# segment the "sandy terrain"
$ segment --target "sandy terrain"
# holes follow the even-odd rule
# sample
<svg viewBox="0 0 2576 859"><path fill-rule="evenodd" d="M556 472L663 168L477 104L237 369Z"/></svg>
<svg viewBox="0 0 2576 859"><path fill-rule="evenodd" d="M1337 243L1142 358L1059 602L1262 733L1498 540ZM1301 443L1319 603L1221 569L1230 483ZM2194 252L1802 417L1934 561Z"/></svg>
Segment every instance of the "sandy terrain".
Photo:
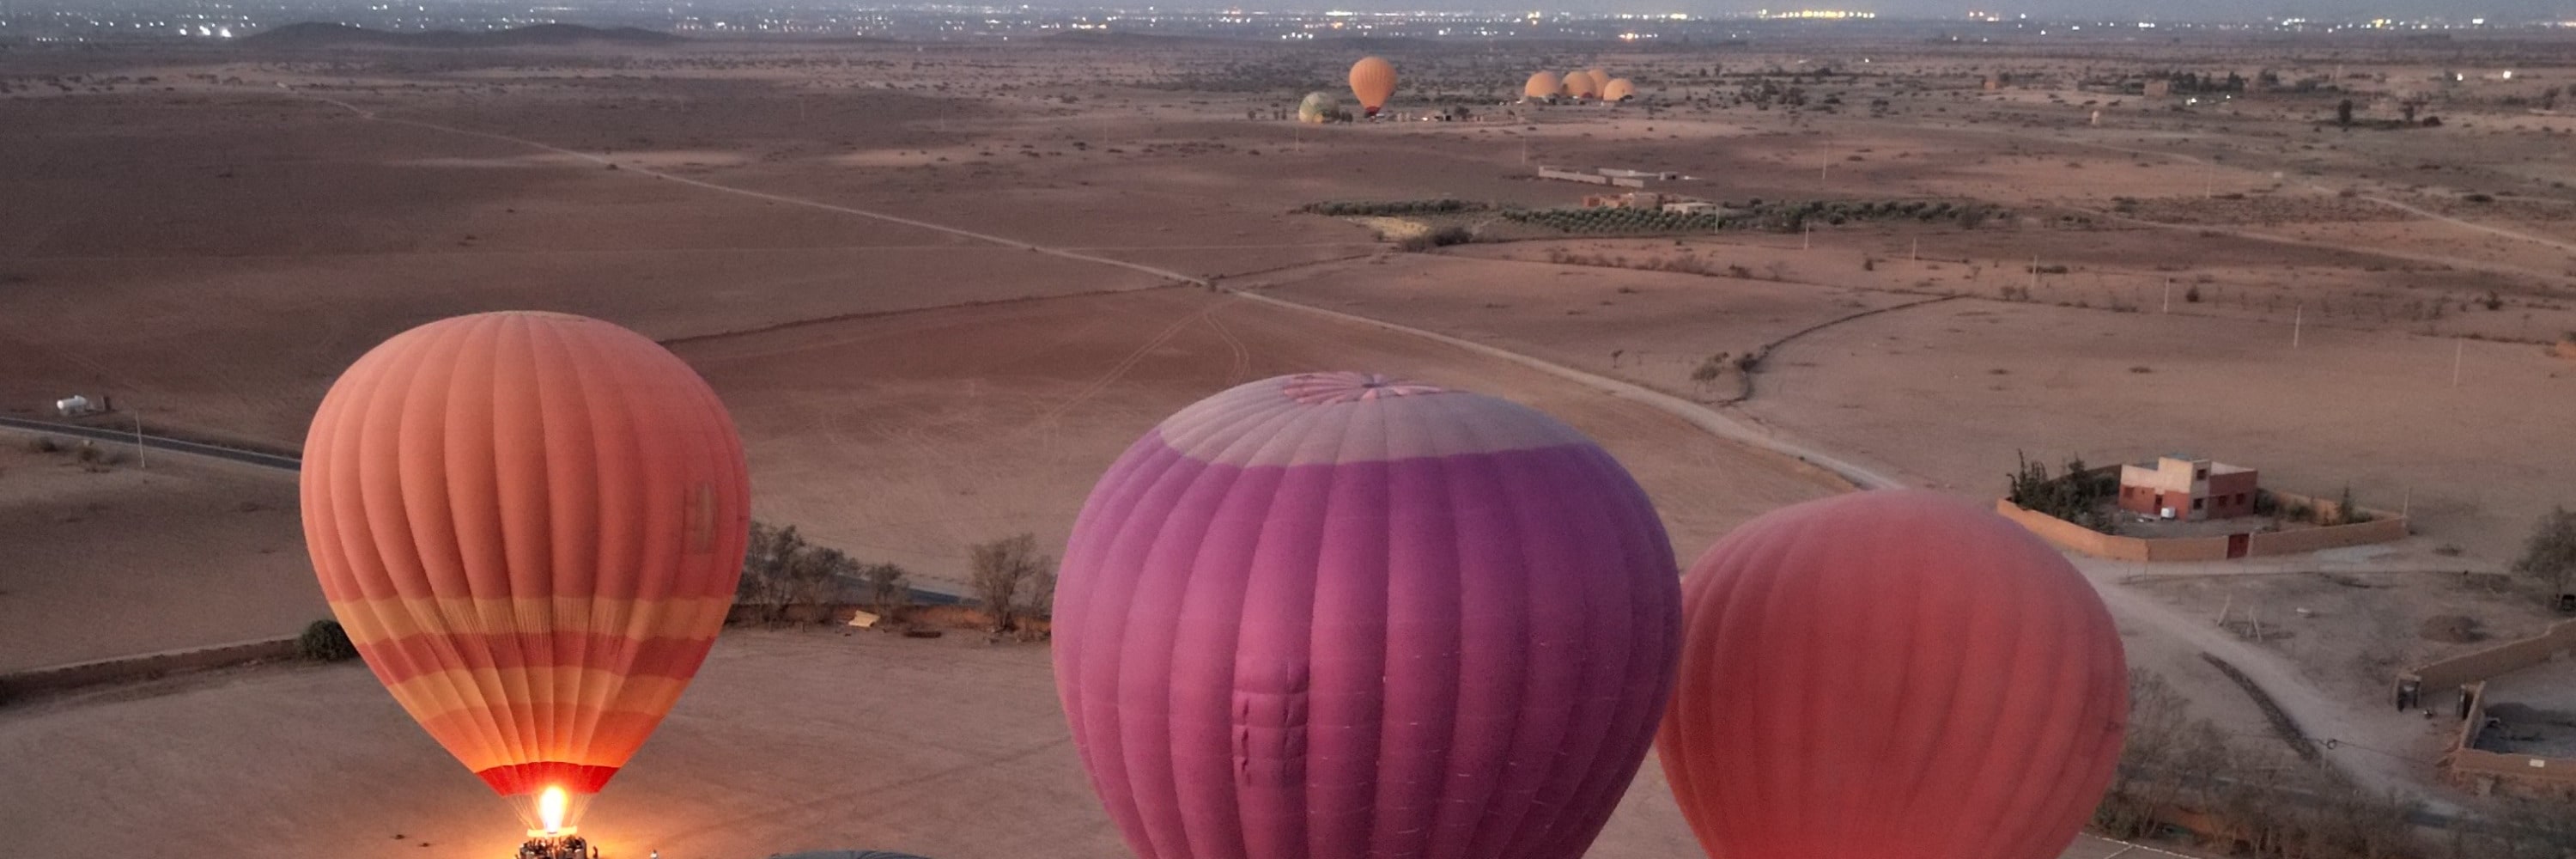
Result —
<svg viewBox="0 0 2576 859"><path fill-rule="evenodd" d="M1685 563L1735 524L1774 507L1839 491L1845 484L1794 461L1721 441L1647 406L1452 347L1192 289L1168 289L911 313L684 343L678 349L730 403L748 443L758 514L869 558L901 563L932 588L961 588L967 545L1026 530L1059 546L1091 484L1110 461L1163 416L1234 383L1308 369L1368 369L1466 388L1538 406L1595 438L1626 464L1655 499Z"/></svg>
<svg viewBox="0 0 2576 859"><path fill-rule="evenodd" d="M734 632L723 637L696 682L655 736L592 806L583 828L610 856L742 859L811 848L890 849L949 859L1025 856L1116 857L1128 851L1089 790L1059 713L1045 648L825 632ZM65 774L62 779L0 781L0 826L27 855L149 855L181 843L203 855L320 855L430 859L503 855L516 842L518 824L508 809L414 726L362 667L281 667L190 679L0 712L0 755L33 771ZM1595 855L1680 859L1700 856L1656 764L1648 763L1595 849ZM2069 849L2067 859L2102 859L2117 847L2086 838ZM148 808L152 826L123 825Z"/></svg>
<svg viewBox="0 0 2576 859"><path fill-rule="evenodd" d="M2362 588L2311 575L2109 586L2137 663L2169 674L2203 713L2253 744L2268 740L2250 699L2198 655L2228 649L2309 712L2379 708L2372 671L2445 648L2387 632L2447 612L2518 630L2529 613L2411 572L2498 569L2539 511L2566 498L2576 367L2537 345L2576 328L2576 157L2518 108L2541 83L2427 84L2463 47L2254 45L2219 40L2101 45L2076 59L2025 46L1826 41L1588 56L1643 80L1656 108L1476 106L1477 121L1308 127L1246 118L1338 76L1344 49L1185 42L1132 48L704 45L666 49L304 55L136 50L14 53L0 119L0 245L0 411L27 415L65 393L111 394L159 426L292 448L332 374L376 340L433 317L504 306L572 310L627 324L669 343L717 384L746 433L761 516L952 583L965 543L1026 530L1054 543L1100 467L1162 414L1236 380L1319 366L1383 369L1529 401L1603 440L1655 495L1685 561L1736 521L1834 487L1794 461L1721 442L1662 412L1488 356L1187 287L1125 262L1454 335L1711 402L1742 394L1742 376L1692 382L1699 361L1780 341L1731 415L1917 483L1985 497L2019 453L2104 461L2185 449L2262 469L2269 485L2408 509L2419 537L2314 568L2408 583ZM1062 745L1039 649L738 635L596 822L643 846L730 856L822 846L885 846L943 855L1118 855ZM427 856L502 846L504 818L351 667L228 675L0 712L0 748L54 777L0 786L0 827L51 851L170 834L227 854L266 852L282 838ZM291 485L241 475L62 472L0 458L0 505L8 569L66 574L0 590L1 654L48 662L294 625L318 606L294 543ZM1657 189L1723 200L1975 200L2012 211L1973 230L1904 222L1648 240L1577 237L1389 256L1354 222L1291 212L1311 201L1455 198L1534 207L1570 206L1597 187L1531 179L1532 164L1682 171ZM2337 131L2332 92L2263 91L2199 102L2121 92L2151 71L2244 69L2253 55L2284 78L2352 87L2374 121L2421 97L2446 126ZM1393 52L1422 90L1503 95L1491 49L1410 45ZM1693 856L1652 774L1602 852ZM2213 639L2191 619L2232 598L2315 611L2263 644ZM102 631L91 606L129 579L180 599ZM2494 58L2563 78L2562 46L2496 42ZM157 74L167 88L36 86L46 74ZM150 809L166 833L97 826L104 808ZM2413 736L2374 711L2315 729ZM1724 277L1624 269L1664 258L1703 260ZM2424 775L2396 757L2379 777ZM245 826L241 806L283 810Z"/></svg>
<svg viewBox="0 0 2576 859"><path fill-rule="evenodd" d="M157 453L139 470L130 447L114 451L120 462L103 472L86 471L69 450L43 455L25 447L34 436L0 432L0 671L296 634L308 622L328 615L305 558L293 478L242 465L207 463Z"/></svg>

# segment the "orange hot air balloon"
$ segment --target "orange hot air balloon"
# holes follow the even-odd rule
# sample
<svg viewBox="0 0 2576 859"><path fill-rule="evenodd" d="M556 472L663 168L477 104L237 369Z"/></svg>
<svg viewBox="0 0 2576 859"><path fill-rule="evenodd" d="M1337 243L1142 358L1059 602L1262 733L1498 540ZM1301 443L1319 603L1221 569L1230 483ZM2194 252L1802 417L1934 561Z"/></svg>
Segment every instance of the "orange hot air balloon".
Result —
<svg viewBox="0 0 2576 859"><path fill-rule="evenodd" d="M1557 96L1562 92L1563 84L1556 74L1546 71L1541 71L1532 75L1524 85L1524 100L1543 100Z"/></svg>
<svg viewBox="0 0 2576 859"><path fill-rule="evenodd" d="M1562 79L1565 95L1575 98L1597 98L1599 94L1599 82L1591 78L1588 72L1574 71L1566 74Z"/></svg>
<svg viewBox="0 0 2576 859"><path fill-rule="evenodd" d="M1954 498L1923 491L1871 491L1798 504L1746 522L1707 551L1684 578L1685 636L1680 674L1657 742L1681 811L1712 859L2055 859L2088 820L2115 772L2128 713L2126 669L2119 631L2093 587L2056 550L2009 520Z"/></svg>
<svg viewBox="0 0 2576 859"><path fill-rule="evenodd" d="M748 539L748 486L741 444L723 405L692 369L649 339L603 321L553 313L503 312L448 318L399 334L359 358L328 391L308 432L301 479L302 510L309 550L328 603L373 672L428 733L520 811L532 830L570 832L585 805L644 742L698 670L732 603Z"/></svg>
<svg viewBox="0 0 2576 859"><path fill-rule="evenodd" d="M1601 96L1604 101L1623 101L1635 97L1635 89L1633 84L1630 80L1623 78L1609 80L1602 88Z"/></svg>
<svg viewBox="0 0 2576 859"><path fill-rule="evenodd" d="M1397 82L1396 72L1389 62L1379 57L1369 56L1356 62L1349 73L1349 82L1354 95L1363 107L1365 115L1375 116L1395 92Z"/></svg>

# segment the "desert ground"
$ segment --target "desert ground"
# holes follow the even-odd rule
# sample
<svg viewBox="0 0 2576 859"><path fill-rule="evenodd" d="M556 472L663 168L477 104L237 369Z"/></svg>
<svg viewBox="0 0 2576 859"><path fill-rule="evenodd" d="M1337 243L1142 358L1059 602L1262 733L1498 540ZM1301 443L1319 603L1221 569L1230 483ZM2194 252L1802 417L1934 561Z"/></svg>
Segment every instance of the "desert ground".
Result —
<svg viewBox="0 0 2576 859"><path fill-rule="evenodd" d="M1390 47L1409 84L1396 115L1471 104L1471 121L1301 125L1267 118L1307 90L1333 88L1349 46L1273 47L1196 41L937 46L736 42L512 49L16 49L0 65L0 414L38 418L58 396L104 393L153 432L291 452L334 375L376 341L435 317L509 307L583 312L651 335L698 368L734 411L752 461L756 516L957 592L968 544L1023 531L1058 546L1094 476L1160 416L1236 382L1305 369L1375 369L1532 403L1602 441L1653 495L1684 565L1731 527L1766 510L1862 485L1909 484L1991 499L2019 456L2109 462L2183 450L2261 469L2269 486L2406 511L2413 538L2340 554L2164 570L2080 562L2113 605L2132 655L2246 748L2279 750L2258 700L2202 658L2223 654L2315 736L2370 747L2325 758L2361 784L2463 809L2478 800L2435 780L2428 760L2450 722L2380 712L2390 670L2470 647L2452 617L2502 639L2548 620L2508 567L2533 519L2569 496L2576 362L2549 349L2576 334L2576 122L2531 111L2576 77L2562 46L2499 42L2465 52L2522 74L2434 81L2458 56L2391 41L2306 49L2226 43L2114 48L2081 62L2045 52L1819 40L1687 51L1551 47L1507 62L1485 47ZM1041 648L814 634L729 633L698 688L592 816L613 847L728 857L837 845L917 849L930 855L1121 854L1064 744ZM0 708L0 744L47 776L0 785L0 827L48 846L179 836L229 856L256 852L288 832L410 856L484 854L510 839L500 810L353 667L252 668ZM0 670L291 633L322 610L300 550L292 476L203 463L83 466L7 437L0 488ZM1536 165L1672 171L1651 189L1725 203L1947 201L1981 218L1859 217L1787 228L1596 236L1507 223L1500 207L1569 208L1604 187L1536 179ZM1299 211L1318 202L1439 199L1494 207L1431 220L1495 239L1411 252L1379 235L1400 225ZM1502 104L1539 65L1607 64L1641 80L1640 105ZM1651 764L1599 853L1696 856ZM2150 98L2122 86L2174 69L2351 86ZM2247 639L2210 622L2220 605L2279 614L2275 635ZM100 834L102 815L143 809L168 831ZM1767 445L1825 450L1867 474L1838 474ZM242 803L286 810L257 829L232 825ZM97 755L130 736L172 736L165 747ZM1679 399L1686 409L1614 392L1624 383ZM2368 122L2346 130L2333 117L2345 96ZM284 760L293 778L239 777Z"/></svg>
<svg viewBox="0 0 2576 859"><path fill-rule="evenodd" d="M1127 849L1089 789L1060 714L1044 647L985 644L962 635L927 641L864 633L747 631L727 635L656 737L602 794L582 823L609 856L752 857L815 849L892 849L938 857L1121 857ZM151 855L180 843L205 856L316 855L441 859L506 855L518 842L510 812L423 734L357 665L339 665L204 675L0 711L0 752L32 772L83 772L84 779L42 786L17 778L0 786L0 821L26 855ZM1598 855L1681 857L1699 854L1658 767L1649 762L1594 849ZM2064 859L2103 859L2121 846L2087 838L2068 848ZM148 807L153 825L77 825L132 817Z"/></svg>

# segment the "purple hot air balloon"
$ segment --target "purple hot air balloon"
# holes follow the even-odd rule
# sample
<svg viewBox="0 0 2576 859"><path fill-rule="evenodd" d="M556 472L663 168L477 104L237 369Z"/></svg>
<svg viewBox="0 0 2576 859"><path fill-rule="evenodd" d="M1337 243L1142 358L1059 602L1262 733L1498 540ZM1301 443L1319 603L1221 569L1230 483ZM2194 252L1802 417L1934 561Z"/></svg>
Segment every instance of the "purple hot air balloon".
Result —
<svg viewBox="0 0 2576 859"><path fill-rule="evenodd" d="M1136 442L1100 480L1081 512L1062 565L1053 625L1056 678L1078 751L1108 811L1142 859L1571 859L1586 852L1650 749L1679 649L1679 590L1669 542L1647 497L1616 461L1582 434L1537 411L1495 398L1352 373L1291 375L1241 385L1184 408Z"/></svg>

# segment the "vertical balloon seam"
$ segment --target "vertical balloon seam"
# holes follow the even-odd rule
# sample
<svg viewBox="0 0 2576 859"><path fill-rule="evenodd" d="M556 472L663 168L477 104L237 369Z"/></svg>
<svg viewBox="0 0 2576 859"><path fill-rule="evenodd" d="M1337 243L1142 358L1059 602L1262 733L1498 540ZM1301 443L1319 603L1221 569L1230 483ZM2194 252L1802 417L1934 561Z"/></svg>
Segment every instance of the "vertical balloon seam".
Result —
<svg viewBox="0 0 2576 859"><path fill-rule="evenodd" d="M1576 660L1575 695L1563 735L1547 745L1562 752L1549 762L1542 784L1563 785L1564 797L1534 804L1523 823L1537 823L1529 838L1535 845L1518 853L1541 859L1571 859L1593 840L1642 760L1636 725L1616 718L1629 707L1639 660L1653 657L1628 636L1608 636L1604 653L1588 637L1605 624L1634 630L1641 607L1630 525L1642 523L1621 496L1622 474L1602 468L1607 455L1587 442L1550 448L1525 490L1539 494L1520 508L1531 520L1523 529L1530 539L1565 539L1571 550L1554 559L1577 568L1535 572L1569 589L1581 612L1574 622L1577 637L1560 645L1587 655ZM1623 757L1637 755L1623 766L1601 766L1604 756ZM1590 501L1584 504L1549 488L1570 488ZM1654 712L1629 717L1660 717L1660 701L1640 701L1636 705L1656 704ZM1604 573L1604 561L1616 563Z"/></svg>
<svg viewBox="0 0 2576 859"><path fill-rule="evenodd" d="M1138 771L1153 772L1156 767L1139 765L1138 757L1164 756L1168 769L1168 738L1151 738L1144 742L1129 742L1129 723L1139 717L1158 714L1133 713L1123 695L1130 652L1137 650L1136 633L1144 601L1130 598L1114 628L1117 636L1113 652L1106 657L1110 674L1117 679L1110 688L1120 695L1107 702L1111 715L1107 728L1116 753L1120 780L1131 800L1125 805L1128 817L1140 821L1138 832L1146 842L1136 846L1143 859L1177 856L1161 844L1161 828L1148 819L1148 808L1132 799L1141 784L1148 790L1158 790L1137 777ZM1152 572L1155 564L1167 551L1163 541L1179 524L1171 521L1178 499L1190 495L1203 471L1197 469L1167 469L1166 473L1178 483L1157 507L1155 521L1123 523L1121 537L1129 531L1138 531L1137 540L1142 543L1128 592L1132 597ZM1154 743L1158 739L1163 745L1158 751ZM1174 465L1186 458L1175 456Z"/></svg>
<svg viewBox="0 0 2576 859"><path fill-rule="evenodd" d="M1529 709L1556 705L1543 699L1536 688L1540 661L1523 653L1510 680L1509 700L1518 704L1506 729L1498 725L1506 753L1485 789L1483 806L1465 848L1469 856L1504 856L1530 852L1531 846L1515 851L1513 845L1530 845L1544 851L1549 845L1533 845L1539 838L1508 838L1533 817L1536 796L1524 798L1517 793L1522 769L1538 769L1550 762L1529 759L1561 746L1530 735L1538 726ZM1506 474L1500 476L1502 508L1510 516L1505 537L1519 566L1509 600L1519 614L1510 637L1542 649L1551 645L1534 608L1554 594L1540 594L1543 583L1535 568L1549 560L1532 546L1533 539L1545 532L1541 514L1531 508L1560 500L1540 492L1535 506L1526 488Z"/></svg>
<svg viewBox="0 0 2576 859"><path fill-rule="evenodd" d="M1091 559L1099 568L1080 571L1083 576L1102 575L1108 587L1120 588L1116 595L1084 596L1086 617L1112 618L1110 622L1086 620L1069 626L1061 644L1078 645L1075 681L1064 686L1076 706L1067 712L1074 727L1077 748L1087 765L1086 771L1106 811L1118 821L1138 821L1134 806L1114 800L1127 792L1107 789L1113 784L1121 789L1128 783L1123 749L1116 738L1119 702L1113 692L1125 682L1119 672L1125 621L1132 608L1133 579L1105 574L1139 551L1131 548L1148 522L1158 528L1164 516L1157 495L1181 491L1169 485L1178 456L1164 456L1166 449L1147 454L1137 468L1124 475L1110 502L1150 511L1151 515L1114 517L1118 527L1108 534L1091 537L1100 543ZM1077 691L1088 686L1078 679L1091 674L1106 674L1113 694L1105 702L1081 697ZM1146 859L1154 859L1149 844L1137 843L1134 829L1122 827L1131 847ZM1103 727L1109 728L1108 749L1102 749ZM1158 433L1137 445L1160 444ZM1145 465L1156 469L1148 475Z"/></svg>
<svg viewBox="0 0 2576 859"><path fill-rule="evenodd" d="M368 495L389 494L395 503L384 515L402 526L394 535L377 528L380 560L388 562L382 569L389 571L396 565L416 565L423 594L416 600L404 601L413 607L414 626L438 641L451 667L431 671L454 693L458 705L444 722L452 732L457 721L478 729L483 743L463 750L487 760L509 748L513 739L492 704L483 679L471 670L467 644L453 637L435 635L433 631L451 627L446 621L452 588L443 586L429 559L422 558L408 494L403 490L411 468L407 461L412 450L434 447L420 440L412 414L425 391L444 386L447 378L431 374L432 369L452 366L443 359L454 356L452 327L441 326L420 332L420 354L438 356L405 363L400 381L383 389L393 431L389 438L361 437L361 441L391 446L388 458L362 454L361 463L372 465L390 461L391 473L371 467ZM383 540L399 539L411 552L383 550ZM437 712L415 712L415 718L435 719ZM462 600L469 609L473 604L470 591ZM444 746L451 738L438 736Z"/></svg>
<svg viewBox="0 0 2576 859"><path fill-rule="evenodd" d="M1653 751L1654 736L1674 689L1681 645L1679 572L1670 537L1650 497L1615 457L1598 446L1588 451L1592 469L1614 489L1626 512L1618 520L1639 526L1632 530L1622 526L1626 569L1643 571L1644 579L1631 572L1631 623L1649 625L1660 634L1651 639L1652 648L1642 655L1650 663L1631 685L1643 685L1630 693L1638 696L1620 753L1624 763L1607 788L1623 796ZM1609 820L1604 814L1581 835L1586 844L1596 839ZM1615 799L1604 804L1615 810Z"/></svg>
<svg viewBox="0 0 2576 859"><path fill-rule="evenodd" d="M612 477L627 470L609 459L615 455L603 441L624 418L618 396L596 396L616 387L599 377L602 372L612 372L621 363L616 356L606 355L596 339L572 337L560 329L549 329L572 377L564 387L566 400L578 406L570 411L582 415L583 436L576 441L580 452L566 451L567 456L578 455L588 457L592 479L584 485L582 504L596 511L605 506L606 499L598 495ZM585 660L575 692L579 706L573 721L574 749L588 749L599 740L600 726L613 703L624 668L616 676L599 676ZM587 562L594 567L591 575L596 579L613 560L628 553L609 550L603 543L612 537L604 529L595 527L589 534L553 534L554 539L588 542ZM614 631L629 636L636 634L643 610L644 595L639 581L622 616L626 628ZM590 614L596 622L598 595L594 589ZM609 632L605 627L593 626L594 635ZM566 761L577 764L597 764L595 760ZM595 513L587 518L596 525L601 518ZM593 683L601 687L594 696Z"/></svg>
<svg viewBox="0 0 2576 859"><path fill-rule="evenodd" d="M610 730L605 757L580 762L621 768L640 745L641 732L650 731L661 720L650 703L665 695L677 697L659 678L641 684L624 670L640 652L640 646L668 634L673 604L686 590L687 579L700 562L692 560L685 535L688 522L666 531L645 529L634 532L637 556L647 567L647 574L637 576L626 604L627 628L620 641L621 672L605 677L605 694L594 717L605 725L612 719L630 723ZM619 396L609 402L624 441L625 464L637 478L643 508L651 515L678 509L686 519L688 499L687 483L694 477L710 477L703 448L669 420L673 411L690 407L679 403L651 411L635 409L644 396ZM667 392L695 400L695 390L662 391L645 368L660 364L666 374L695 380L694 372L658 346L634 334L614 341L594 342L611 390L655 397ZM683 454L686 467L677 471L645 468L651 450Z"/></svg>
<svg viewBox="0 0 2576 859"><path fill-rule="evenodd" d="M1456 562L1447 571L1445 621L1449 629L1448 652L1439 655L1447 682L1448 712L1435 717L1445 736L1431 757L1438 762L1426 790L1432 802L1419 843L1424 855L1436 856L1445 834L1447 818L1465 798L1457 795L1453 775L1460 765L1459 752L1465 744L1465 722L1471 711L1469 676L1479 667L1470 662L1476 623L1473 594L1499 571L1477 569L1478 564L1492 559L1474 553L1475 535L1469 532L1481 516L1480 508L1494 504L1499 487L1488 485L1489 476L1470 466L1495 464L1496 458L1482 432L1480 423L1456 414L1429 415L1430 427L1454 430L1462 443L1451 449L1476 451L1480 453L1424 458L1432 466L1448 532L1449 555ZM1435 401L1422 404L1431 410L1450 412Z"/></svg>
<svg viewBox="0 0 2576 859"><path fill-rule="evenodd" d="M1254 753L1249 743L1239 751L1235 746L1235 732L1246 729L1233 712L1243 692L1244 675L1242 661L1248 649L1244 618L1277 498L1277 481L1269 481L1273 492L1261 492L1265 480L1250 469L1235 469L1215 507L1219 517L1211 520L1215 534L1228 534L1237 514L1257 524L1245 545L1230 548L1241 553L1239 564L1210 558L1222 540L1204 539L1198 541L1191 568L1192 591L1203 594L1212 584L1231 600L1231 608L1209 616L1232 619L1217 625L1230 627L1223 658L1209 661L1222 668L1225 678L1223 700L1201 702L1215 713L1192 713L1192 718L1213 715L1224 728L1218 733L1224 754L1217 759L1225 769L1227 790L1209 791L1198 800L1213 803L1208 823L1217 829L1211 834L1203 828L1191 840L1195 856L1207 854L1197 846L1201 838L1242 843L1247 828L1243 819L1243 797L1246 785L1246 760L1238 755ZM1225 569L1241 569L1243 573L1235 581L1216 581ZM1174 641L1177 648L1184 638L1176 634Z"/></svg>
<svg viewBox="0 0 2576 859"><path fill-rule="evenodd" d="M512 635L497 641L519 660L521 681L529 688L530 701L543 700L546 706L534 709L527 718L534 729L530 740L541 749L557 748L560 711L558 671L553 662L553 636L538 631L556 629L551 596L557 592L557 582L547 581L548 600L535 603L517 595L523 572L516 568L526 559L528 549L523 538L542 539L544 534L525 534L518 519L528 511L514 508L508 473L514 470L510 458L524 451L531 422L542 425L540 410L517 408L511 398L533 383L534 363L531 320L514 315L501 317L488 387L491 400L490 464L493 479L490 507L500 540L498 554L511 587ZM551 576L555 569L548 563L541 571ZM541 687L545 697L535 697ZM542 443L541 432L534 440Z"/></svg>
<svg viewBox="0 0 2576 859"><path fill-rule="evenodd" d="M1900 758L1911 764L1895 796L1915 796L1942 789L1932 781L1936 777L1940 740L1959 708L1961 691L1965 684L1960 660L1937 658L1937 652L1917 647L1909 659L1905 676L1909 689L1918 674L1938 668L1940 681L1928 686L1938 695L1930 700L1912 694L1905 697L1908 713L1931 713L1930 724L1913 732L1908 745L1910 753ZM1906 612L1907 630L1902 642L1923 641L1930 613L1919 610L1926 604L1932 604L1937 595L1926 591L1956 590L1958 582L1925 582L1914 577L1902 581L1912 589L1906 596L1917 610ZM1893 826L1882 823L1880 837L1896 837Z"/></svg>
<svg viewBox="0 0 2576 859"><path fill-rule="evenodd" d="M2043 670L2054 664L2061 649L2048 646L2061 620L2043 601L2057 584L2024 581L2003 589L2010 593L2013 668L2004 676L2018 677L2047 676L2054 673ZM2029 851L2029 833L2009 817L2016 812L2027 814L2030 809L2023 786L2032 783L2033 767L2042 763L2039 749L2026 745L2032 737L2011 737L2016 754L1998 760L1991 752L1981 768L1977 783L1992 784L1997 800L1992 807L1997 819L1986 822L1985 831L2019 837L2014 850ZM2044 695L2040 684L2004 684L2002 716L2029 716L2034 726L2044 726L2057 696ZM2003 717L1990 722L1983 748L2000 749L1994 742L2002 732ZM2007 542L1984 549L2000 565L2004 554L2021 545ZM1988 537L2010 539L1988 526Z"/></svg>
<svg viewBox="0 0 2576 859"><path fill-rule="evenodd" d="M484 613L484 629L498 634L463 640L466 647L480 650L502 701L534 701L534 678L523 653L516 652L522 639L519 599L508 594L487 595L484 582L495 577L514 593L517 582L506 549L507 533L498 504L503 481L498 441L507 428L500 398L506 336L524 324L508 314L474 316L462 357L470 371L451 376L446 392L448 408L442 410L443 467L436 469L446 490L448 529L430 531L450 538L477 610ZM546 754L539 715L530 708L510 706L502 715L511 721L514 761L542 760ZM488 527L500 551L477 553L466 542L463 526ZM490 485L458 485L468 469L479 469L490 475ZM481 413L456 409L459 400L474 400ZM459 444L471 444L469 461L458 462ZM505 652L518 658L519 670L506 669ZM498 563L499 570L479 571L486 562Z"/></svg>
<svg viewBox="0 0 2576 859"><path fill-rule="evenodd" d="M2053 695L2040 698L2041 707L2033 711L2037 742L2025 747L2027 753L2013 765L2011 808L2034 812L2053 803L2049 792L2033 790L2044 782L2041 777L2064 771L2081 739L2065 729L2093 697L2083 680L2082 654L2046 644L2065 638L2055 633L2066 628L2062 581L2022 582L2034 605L2029 606L2039 622L2022 624L2026 637L2038 638L2028 645L2045 658L2047 670L2030 675L2045 678L2042 687L2078 690L2077 696ZM2003 830L2012 836L2007 840L2035 857L2057 824L2035 813L2025 813L2003 822Z"/></svg>
<svg viewBox="0 0 2576 859"><path fill-rule="evenodd" d="M1138 601L1138 607L1160 610L1141 641L1134 633L1140 624L1129 622L1126 652L1132 657L1143 657L1159 677L1167 678L1178 668L1179 618L1186 605L1197 563L1195 554L1208 531L1208 521L1195 517L1186 523L1167 520L1153 538L1154 551L1148 558L1159 558L1164 569L1157 580L1162 587L1153 589L1157 602ZM1122 705L1120 731L1132 763L1142 756L1143 769L1153 775L1143 782L1157 801L1148 804L1144 812L1164 818L1156 833L1174 843L1157 843L1157 854L1187 858L1195 852L1177 778L1183 757L1173 725L1177 708L1168 684L1149 707L1150 721L1137 722ZM1218 475L1214 469L1191 474L1190 496L1204 497L1230 484L1232 475ZM1148 570L1159 566L1149 559Z"/></svg>
<svg viewBox="0 0 2576 859"><path fill-rule="evenodd" d="M1613 504L1616 485L1595 468L1594 450L1578 443L1546 448L1531 455L1514 507L1524 520L1518 524L1524 556L1537 560L1539 547L1560 539L1565 549L1544 560L1578 565L1567 569L1527 570L1534 585L1543 577L1569 589L1550 594L1574 599L1577 610L1574 639L1563 642L1576 666L1564 733L1547 744L1541 784L1552 798L1534 795L1517 828L1514 855L1558 859L1575 854L1608 798L1602 794L1618 789L1617 767L1601 768L1600 758L1634 744L1616 715L1622 710L1638 654L1627 639L1612 635L1598 645L1588 637L1603 624L1625 625L1623 606L1634 606L1634 576L1625 556L1623 518L1604 505ZM1607 555L1618 554L1616 576L1603 576L1601 564ZM1589 503L1574 503L1569 494L1583 495Z"/></svg>
<svg viewBox="0 0 2576 859"><path fill-rule="evenodd" d="M1747 647L1756 655L1745 668L1739 691L1756 705L1737 709L1748 718L1733 726L1727 741L1728 748L1745 751L1761 785L1785 785L1778 790L1785 796L1803 798L1809 787L1799 778L1794 744L1779 736L1785 732L1768 708L1758 705L1776 690L1796 685L1795 672L1782 665L1781 640L1797 634L1797 630L1777 628L1768 619L1786 615L1781 605L1791 599L1788 586L1769 575L1760 575L1748 582L1738 581L1729 590L1736 595L1733 607L1744 613L1742 625L1751 642L1730 641L1725 656ZM1787 536L1756 545L1759 571L1780 570L1807 548L1793 521L1772 526L1768 531L1787 532ZM1760 832L1758 821L1737 821L1729 828L1736 833ZM1745 735L1773 738L1769 743L1753 743ZM1744 594L1753 584L1761 587L1750 594ZM1791 815L1803 827L1804 817ZM1757 605L1746 596L1759 597Z"/></svg>

